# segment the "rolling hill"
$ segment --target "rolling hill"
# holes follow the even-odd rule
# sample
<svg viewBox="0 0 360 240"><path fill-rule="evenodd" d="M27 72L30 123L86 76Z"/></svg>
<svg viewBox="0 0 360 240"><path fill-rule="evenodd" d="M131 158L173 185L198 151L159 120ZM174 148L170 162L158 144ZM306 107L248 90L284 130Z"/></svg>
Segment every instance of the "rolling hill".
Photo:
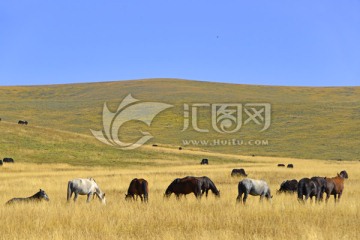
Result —
<svg viewBox="0 0 360 240"><path fill-rule="evenodd" d="M176 149L180 146L186 149L225 154L282 157L327 159L332 160L359 160L360 107L360 87L329 87L319 88L242 85L193 81L176 79L149 79L127 81L96 83L38 86L26 86L0 87L0 128L2 135L0 142L0 155L18 156L25 161L46 162L59 161L75 164L83 161L90 164L112 165L111 161L122 159L119 164L124 166L134 159L141 161L159 159L168 160L179 155L171 152L159 153L146 146L132 151L123 151L101 143L92 136L90 129L101 130L103 106L106 101L110 110L115 112L122 100L129 94L142 102L162 102L173 106L157 115L150 127L139 121L125 122L121 129L121 140L133 141L141 136L140 131L149 132L155 137L145 144L148 145L156 144L163 148ZM268 129L261 132L262 127L251 121L245 125L247 115L243 112L241 129L233 133L219 133L213 128L211 120L211 104L240 104L244 109L246 104L257 103L266 103L271 105L271 123ZM191 126L183 132L184 118L184 103L190 107L199 104L209 104L209 106L198 108L198 126L202 129L208 129L208 132L197 132ZM21 126L16 124L20 119L29 121L29 126ZM263 143L258 145L254 144L255 140ZM232 144L235 138L236 144Z"/></svg>

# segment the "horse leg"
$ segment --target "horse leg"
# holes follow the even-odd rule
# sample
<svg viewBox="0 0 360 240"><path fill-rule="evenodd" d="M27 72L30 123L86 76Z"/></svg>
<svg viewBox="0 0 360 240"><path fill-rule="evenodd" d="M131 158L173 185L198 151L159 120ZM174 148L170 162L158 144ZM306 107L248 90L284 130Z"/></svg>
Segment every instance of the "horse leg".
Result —
<svg viewBox="0 0 360 240"><path fill-rule="evenodd" d="M242 193L238 193L240 194L238 195L236 200L238 203L242 203L243 202L242 199Z"/></svg>
<svg viewBox="0 0 360 240"><path fill-rule="evenodd" d="M143 198L141 194L138 196L140 196L141 202L143 202Z"/></svg>
<svg viewBox="0 0 360 240"><path fill-rule="evenodd" d="M260 197L260 202L262 202L264 197L264 194L261 194Z"/></svg>
<svg viewBox="0 0 360 240"><path fill-rule="evenodd" d="M334 196L335 204L337 201L337 194L335 192Z"/></svg>
<svg viewBox="0 0 360 240"><path fill-rule="evenodd" d="M208 197L208 193L209 189L206 189L206 197Z"/></svg>
<svg viewBox="0 0 360 240"><path fill-rule="evenodd" d="M330 199L330 193L326 192L326 197L325 201L327 204L329 197Z"/></svg>
<svg viewBox="0 0 360 240"><path fill-rule="evenodd" d="M245 192L244 194L243 203L245 206L246 202L248 196L248 192Z"/></svg>
<svg viewBox="0 0 360 240"><path fill-rule="evenodd" d="M89 203L91 199L92 193L90 193L92 192L88 193L87 198L87 203Z"/></svg>
<svg viewBox="0 0 360 240"><path fill-rule="evenodd" d="M75 192L74 195L74 202L76 202L78 195L79 194Z"/></svg>
<svg viewBox="0 0 360 240"><path fill-rule="evenodd" d="M342 190L338 195L338 202L340 202L340 199L342 195Z"/></svg>

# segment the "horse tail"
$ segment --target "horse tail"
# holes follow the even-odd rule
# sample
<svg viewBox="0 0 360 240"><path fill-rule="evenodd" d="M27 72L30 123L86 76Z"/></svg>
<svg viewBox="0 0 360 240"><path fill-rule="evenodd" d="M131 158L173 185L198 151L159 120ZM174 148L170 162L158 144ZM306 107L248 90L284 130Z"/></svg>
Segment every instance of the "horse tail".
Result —
<svg viewBox="0 0 360 240"><path fill-rule="evenodd" d="M243 184L241 180L238 185L238 195L236 200L238 201L236 202L241 202L242 200L243 188Z"/></svg>
<svg viewBox="0 0 360 240"><path fill-rule="evenodd" d="M143 181L142 184L142 190L144 194L144 201L147 202L148 200L148 183L147 181Z"/></svg>
<svg viewBox="0 0 360 240"><path fill-rule="evenodd" d="M69 201L71 197L72 191L72 182L70 181L68 182L67 195L67 201Z"/></svg>

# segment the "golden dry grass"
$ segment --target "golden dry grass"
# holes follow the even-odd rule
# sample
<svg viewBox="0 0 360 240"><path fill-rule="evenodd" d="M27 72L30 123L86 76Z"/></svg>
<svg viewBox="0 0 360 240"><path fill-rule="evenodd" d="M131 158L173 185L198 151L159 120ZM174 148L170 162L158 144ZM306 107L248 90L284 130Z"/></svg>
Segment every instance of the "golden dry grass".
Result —
<svg viewBox="0 0 360 240"><path fill-rule="evenodd" d="M151 239L359 239L360 235L359 225L360 209L359 196L360 162L349 162L264 158L258 157L253 159L249 156L249 161L240 165L232 164L212 164L205 166L190 164L177 164L165 166L138 166L138 169L132 168L79 167L62 164L35 164L23 163L7 164L0 168L0 193L1 239ZM333 176L342 169L348 170L349 178L345 183L345 190L340 203L335 205L332 198L328 204L298 204L295 195L277 195L275 191L283 180L288 179L315 176ZM187 175L209 176L221 191L221 199L216 199L212 194L197 201L192 194L178 201L173 196L168 200L163 199L164 190L174 178ZM260 203L258 197L249 196L247 206L236 205L237 184L241 178L230 178L230 170L236 167L244 167L251 177L263 179L269 183L274 197L271 204L265 201ZM94 177L107 196L107 205L103 207L97 199L89 204L85 203L87 197L81 196L76 204L66 202L66 193L67 181L76 177L90 177ZM150 192L148 205L137 202L125 202L124 195L130 181L136 177L142 177L148 180ZM12 206L3 205L9 198L30 196L40 188L45 189L52 201L39 204L23 204ZM295 164L295 169L276 168L278 162Z"/></svg>

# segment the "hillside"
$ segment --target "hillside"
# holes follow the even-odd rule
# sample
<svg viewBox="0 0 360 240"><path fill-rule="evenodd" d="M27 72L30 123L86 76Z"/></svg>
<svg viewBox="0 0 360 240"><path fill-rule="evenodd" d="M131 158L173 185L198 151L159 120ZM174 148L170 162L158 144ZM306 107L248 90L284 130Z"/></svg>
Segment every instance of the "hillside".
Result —
<svg viewBox="0 0 360 240"><path fill-rule="evenodd" d="M37 150L36 159L47 159L49 163L52 156L49 152L43 153L43 146L53 144L54 158L61 158L66 162L72 162L72 155L81 154L81 158L93 161L107 161L117 155L140 159L152 154L144 148L131 151L122 151L98 142L91 134L90 129L102 130L102 114L104 103L107 102L110 110L115 111L122 100L129 94L142 101L159 102L175 106L158 114L150 127L143 123L136 121L125 123L121 129L124 140L133 140L139 138L139 130L151 133L154 137L146 145L157 144L164 147L175 148L182 146L186 149L194 149L211 152L231 154L284 157L328 159L359 160L360 106L360 87L315 88L301 87L282 87L226 84L170 79L151 79L144 80L64 85L0 87L0 127L3 139L0 148L0 153L5 151L6 155L17 154L19 140L29 151L28 158L34 158L33 151ZM251 122L232 134L222 134L215 131L211 125L210 107L199 109L199 126L210 130L206 133L197 132L190 128L182 132L184 120L184 103L189 105L198 103L235 103L244 105L248 103L271 103L271 126L266 130L260 133L261 127ZM246 144L250 140L266 140L267 144L259 146L239 145L218 145L214 146L194 145L184 146L184 140L214 141L224 140L229 141L233 139L242 139ZM157 154L147 159L160 158L171 159L172 153L168 156ZM20 127L16 123L20 119L29 121L29 125ZM61 138L57 140L51 138L60 134ZM35 138L39 143L33 144ZM81 142L75 142L78 137ZM28 135L28 131L33 133Z"/></svg>

